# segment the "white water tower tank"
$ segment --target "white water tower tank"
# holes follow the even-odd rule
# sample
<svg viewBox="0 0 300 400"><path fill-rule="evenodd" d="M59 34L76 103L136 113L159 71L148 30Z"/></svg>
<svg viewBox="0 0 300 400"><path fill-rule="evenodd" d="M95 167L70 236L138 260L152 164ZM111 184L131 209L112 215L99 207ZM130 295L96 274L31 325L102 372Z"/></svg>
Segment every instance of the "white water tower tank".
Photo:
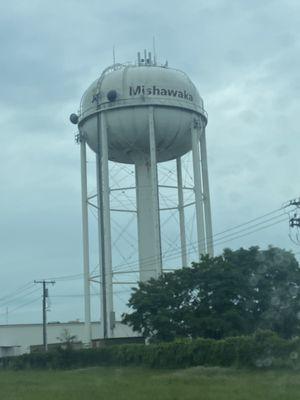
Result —
<svg viewBox="0 0 300 400"><path fill-rule="evenodd" d="M167 67L159 66L152 64L146 65L114 65L103 72L100 78L94 81L83 95L80 108L79 125L86 135L88 145L97 153L97 116L100 111L105 111L108 140L108 160L131 164L149 155L148 109L151 104L154 108L154 124L157 162L167 161L178 157L191 150L191 144L190 131L193 114L197 113L202 119L205 126L207 121L202 100L194 84L184 72Z"/></svg>

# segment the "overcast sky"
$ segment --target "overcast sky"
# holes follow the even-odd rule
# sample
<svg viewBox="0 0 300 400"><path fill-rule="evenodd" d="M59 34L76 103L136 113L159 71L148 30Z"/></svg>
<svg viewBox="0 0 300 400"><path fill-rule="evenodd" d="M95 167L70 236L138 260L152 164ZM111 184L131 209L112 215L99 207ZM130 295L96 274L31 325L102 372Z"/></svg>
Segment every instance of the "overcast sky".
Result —
<svg viewBox="0 0 300 400"><path fill-rule="evenodd" d="M75 129L68 121L70 113L77 111L82 93L104 68L112 63L112 49L115 45L117 62L135 61L137 51L152 47L152 37L155 35L158 59L163 63L167 58L170 66L184 70L198 87L208 113L207 141L214 233L219 232L279 208L285 202L300 195L298 174L300 170L299 144L300 84L300 3L296 0L243 0L213 0L159 1L117 0L109 2L98 0L74 1L13 0L0 3L1 140L2 150L0 174L1 195L0 200L0 323L40 322L41 286L33 286L32 280L82 274L80 182L79 148L74 142ZM48 319L66 321L83 317L82 297L83 289L82 280L60 279L49 293L53 295ZM218 254L225 247L258 245L264 248L271 244L298 252L299 248L290 241L287 220L269 228L215 247ZM18 299L5 297L11 293L21 293ZM92 317L97 318L98 312L95 305ZM95 283L92 292L98 292Z"/></svg>

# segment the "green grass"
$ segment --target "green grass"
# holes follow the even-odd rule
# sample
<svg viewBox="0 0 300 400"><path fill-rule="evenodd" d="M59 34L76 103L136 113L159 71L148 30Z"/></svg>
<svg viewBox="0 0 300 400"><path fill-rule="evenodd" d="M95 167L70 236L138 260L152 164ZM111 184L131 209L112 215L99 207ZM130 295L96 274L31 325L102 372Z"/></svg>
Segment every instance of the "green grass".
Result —
<svg viewBox="0 0 300 400"><path fill-rule="evenodd" d="M168 371L149 370L140 368L91 368L80 370L58 371L0 371L0 400L116 400L213 400L300 400L300 373L285 371L241 371L232 369L196 367L184 370Z"/></svg>

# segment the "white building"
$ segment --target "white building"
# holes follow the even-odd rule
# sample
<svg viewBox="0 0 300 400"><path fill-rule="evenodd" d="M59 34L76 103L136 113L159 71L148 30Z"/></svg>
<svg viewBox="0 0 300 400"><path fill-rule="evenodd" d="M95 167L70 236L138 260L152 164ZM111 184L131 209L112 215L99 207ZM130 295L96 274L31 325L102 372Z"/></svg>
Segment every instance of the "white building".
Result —
<svg viewBox="0 0 300 400"><path fill-rule="evenodd" d="M13 324L11 325L0 325L0 357L9 356L14 356L30 352L30 346L39 345L43 344L43 324ZM75 321L74 322L60 323L47 323L47 340L49 345L61 342L66 333L71 336L76 336L76 341L80 342L84 342L84 323ZM116 322L115 333L115 338L127 338L137 336L131 329L131 328L119 322ZM98 322L92 322L92 339L99 339L102 325Z"/></svg>

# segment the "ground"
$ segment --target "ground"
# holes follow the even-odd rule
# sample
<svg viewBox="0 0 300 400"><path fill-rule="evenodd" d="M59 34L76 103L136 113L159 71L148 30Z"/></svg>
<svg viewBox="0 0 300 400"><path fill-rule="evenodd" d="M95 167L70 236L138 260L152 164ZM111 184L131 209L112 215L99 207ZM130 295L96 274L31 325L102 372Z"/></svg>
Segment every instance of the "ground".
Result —
<svg viewBox="0 0 300 400"><path fill-rule="evenodd" d="M79 370L59 371L0 371L0 400L8 400L112 400L209 400L300 400L300 373L285 371L240 371L232 369L196 367L184 370L171 370L161 371L138 368L91 368Z"/></svg>

